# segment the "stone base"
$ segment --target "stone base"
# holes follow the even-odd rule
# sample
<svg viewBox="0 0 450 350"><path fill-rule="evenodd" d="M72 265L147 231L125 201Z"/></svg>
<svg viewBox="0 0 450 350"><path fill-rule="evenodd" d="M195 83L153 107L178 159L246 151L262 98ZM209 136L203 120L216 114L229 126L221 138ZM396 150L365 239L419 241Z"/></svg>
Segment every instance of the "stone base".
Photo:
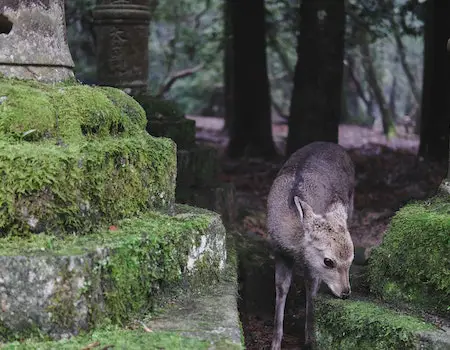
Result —
<svg viewBox="0 0 450 350"><path fill-rule="evenodd" d="M214 186L217 182L217 177L219 170L219 164L217 150L211 147L197 146L187 150L178 148L177 155L177 187L189 187L193 186L208 187Z"/></svg>
<svg viewBox="0 0 450 350"><path fill-rule="evenodd" d="M218 215L204 210L183 206L177 208L174 216L152 213L138 219L127 219L118 223L117 227L111 227L109 231L87 236L72 236L62 240L53 236L37 235L27 241L18 239L0 239L0 302L1 306L0 321L0 342L36 334L47 335L58 338L74 335L83 330L88 330L104 322L122 325L136 314L156 306L166 292L170 292L178 285L188 285L193 289L210 284L219 277L225 266L226 258L225 230Z"/></svg>
<svg viewBox="0 0 450 350"><path fill-rule="evenodd" d="M195 121L183 118L177 120L173 119L161 120L149 119L147 125L147 132L151 135L157 137L166 137L171 139L176 142L178 149L187 149L195 145Z"/></svg>
<svg viewBox="0 0 450 350"><path fill-rule="evenodd" d="M0 75L4 75L5 77L25 79L26 80L35 80L48 83L51 83L74 79L74 74L71 68L61 67L55 66L47 67L27 65L27 66L0 65Z"/></svg>
<svg viewBox="0 0 450 350"><path fill-rule="evenodd" d="M179 203L193 205L220 213L225 225L227 225L236 222L236 217L237 213L235 199L235 189L232 183L223 183L219 187L209 188L177 188L176 193L176 201Z"/></svg>

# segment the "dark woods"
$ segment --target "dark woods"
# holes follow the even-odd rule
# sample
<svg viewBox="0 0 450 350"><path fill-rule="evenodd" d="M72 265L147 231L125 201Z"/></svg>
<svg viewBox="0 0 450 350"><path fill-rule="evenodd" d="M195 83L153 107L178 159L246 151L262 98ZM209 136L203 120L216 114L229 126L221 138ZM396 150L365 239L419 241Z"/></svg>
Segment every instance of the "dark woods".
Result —
<svg viewBox="0 0 450 350"><path fill-rule="evenodd" d="M450 62L445 43L450 37L450 26L445 16L450 5L446 0L428 1L420 4L415 0L402 5L383 1L375 5L363 2L345 6L345 1L320 1L304 0L297 8L297 58L290 101L288 124L289 132L284 152L287 156L304 145L317 140L338 142L338 124L343 121L347 106L344 96L346 88L343 84L344 68L354 69L354 47L359 46L363 57L362 64L368 87L366 92L362 91L360 82L355 81L354 72L350 72L362 99L372 111L375 106L379 111L384 133L389 137L395 133L395 123L399 116L395 113L396 86L397 80L393 79L391 90L388 97L379 82L380 68L374 64L373 50L369 47L378 37L393 35L397 44L398 58L407 77L413 95L422 105L411 118L415 118L416 130L420 129L420 156L432 160L442 160L448 157L450 114L448 103ZM267 75L266 41L267 14L262 0L247 2L228 0L225 4L228 14L225 18L225 28L229 28L228 40L232 43L225 46L225 85L229 135L228 156L239 157L245 154L258 157L271 158L275 152L271 131L271 120L272 108L280 107L271 103ZM419 77L414 75L408 64L401 35L414 31L415 35L422 35L422 27L415 28L406 20L412 16L423 21L425 46L423 87L421 95L417 83Z"/></svg>

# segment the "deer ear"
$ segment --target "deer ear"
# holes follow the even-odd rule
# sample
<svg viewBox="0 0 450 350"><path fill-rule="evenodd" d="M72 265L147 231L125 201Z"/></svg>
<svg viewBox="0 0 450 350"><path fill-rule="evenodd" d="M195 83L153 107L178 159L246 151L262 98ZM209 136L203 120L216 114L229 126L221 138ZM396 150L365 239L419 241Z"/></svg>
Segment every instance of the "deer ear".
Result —
<svg viewBox="0 0 450 350"><path fill-rule="evenodd" d="M334 202L328 209L328 211L326 214L327 217L333 220L346 223L348 218L348 213L345 207L345 206L338 202Z"/></svg>
<svg viewBox="0 0 450 350"><path fill-rule="evenodd" d="M304 212L301 203L301 201L298 196L294 196L293 200L299 213L301 223L304 219Z"/></svg>

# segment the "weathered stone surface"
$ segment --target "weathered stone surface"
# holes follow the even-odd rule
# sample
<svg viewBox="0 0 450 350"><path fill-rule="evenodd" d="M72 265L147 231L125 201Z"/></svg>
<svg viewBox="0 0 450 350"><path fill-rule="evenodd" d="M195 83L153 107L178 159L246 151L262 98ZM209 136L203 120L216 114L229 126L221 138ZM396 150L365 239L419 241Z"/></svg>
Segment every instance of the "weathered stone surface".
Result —
<svg viewBox="0 0 450 350"><path fill-rule="evenodd" d="M211 187L217 184L217 177L219 169L218 153L216 149L204 146L197 146L187 150L177 150L177 186L183 188L195 186L203 188L206 187Z"/></svg>
<svg viewBox="0 0 450 350"><path fill-rule="evenodd" d="M53 82L73 78L72 69L74 65L67 43L64 13L64 0L5 0L0 3L1 24L0 41L0 73L6 76Z"/></svg>
<svg viewBox="0 0 450 350"><path fill-rule="evenodd" d="M149 0L124 0L119 2L110 0L99 0L93 14L97 42L97 67L98 81L100 85L106 85L129 90L130 93L144 92L147 88L148 76L148 46L150 13Z"/></svg>
<svg viewBox="0 0 450 350"><path fill-rule="evenodd" d="M243 349L244 347L242 343L243 337L237 305L237 268L235 259L230 259L227 265L227 274L218 285L204 288L200 293L189 293L177 299L174 304L164 308L155 315L150 315L144 319L145 324L151 329L155 331L174 331L184 336L195 337L201 339L208 340L211 344L207 349Z"/></svg>
<svg viewBox="0 0 450 350"><path fill-rule="evenodd" d="M82 330L87 330L107 319L114 323L126 322L134 314L152 306L164 292L183 282L187 282L194 288L198 288L203 284L209 285L224 270L227 257L225 241L225 230L217 214L189 210L184 206L174 217L152 212L139 219L127 219L117 223L117 230L86 236L70 236L62 240L53 236L37 235L26 241L19 239L0 239L0 303L2 307L0 314L0 340L10 339L20 334L25 335L37 330L54 338L76 334Z"/></svg>
<svg viewBox="0 0 450 350"><path fill-rule="evenodd" d="M200 188L181 188L179 186L176 190L176 199L177 203L192 205L214 211L221 214L222 219L226 225L236 222L237 210L237 205L235 201L235 189L233 184L229 183L223 183L216 187L208 188L198 187Z"/></svg>

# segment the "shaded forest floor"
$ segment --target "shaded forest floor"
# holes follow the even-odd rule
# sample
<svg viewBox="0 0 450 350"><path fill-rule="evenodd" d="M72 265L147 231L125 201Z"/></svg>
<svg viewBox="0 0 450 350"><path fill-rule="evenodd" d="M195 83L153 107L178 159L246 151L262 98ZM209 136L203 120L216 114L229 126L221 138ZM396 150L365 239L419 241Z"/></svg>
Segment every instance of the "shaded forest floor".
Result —
<svg viewBox="0 0 450 350"><path fill-rule="evenodd" d="M445 175L447 164L432 163L417 159L418 139L415 135L406 135L387 141L383 135L368 128L341 124L339 132L339 143L347 149L356 166L357 183L355 197L355 214L349 228L356 246L371 247L379 244L393 214L408 201L414 199L423 199L433 195ZM270 187L283 161L267 162L255 159L229 160L221 155L222 167L220 177L221 181L234 183L237 197L236 202L239 209L238 224L245 239L254 238L263 240L266 234L265 225L265 204ZM258 285L246 286L247 290L241 293L244 299L250 295L251 300L242 300L241 311L247 349L264 349L269 347L272 335L272 321L274 292L273 283L273 265L265 269L261 267L259 276L253 276L251 280L243 283L254 283ZM205 117L189 117L197 121L197 142L216 147L222 154L228 140L221 130L223 123L222 119ZM284 349L297 349L302 336L295 330L301 328L301 323L296 315L296 310L289 310L289 296L288 298ZM273 125L274 139L279 149L283 149L287 132L286 125ZM254 290L253 295L249 290Z"/></svg>

